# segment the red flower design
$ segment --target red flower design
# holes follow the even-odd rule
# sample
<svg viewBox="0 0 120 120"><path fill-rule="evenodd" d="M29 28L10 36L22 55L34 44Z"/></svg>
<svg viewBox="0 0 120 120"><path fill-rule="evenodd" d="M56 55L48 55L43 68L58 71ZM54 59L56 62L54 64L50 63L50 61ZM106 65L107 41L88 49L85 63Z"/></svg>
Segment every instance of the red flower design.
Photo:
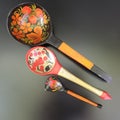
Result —
<svg viewBox="0 0 120 120"><path fill-rule="evenodd" d="M44 62L41 56L38 60L37 60L39 65L43 64Z"/></svg>
<svg viewBox="0 0 120 120"><path fill-rule="evenodd" d="M43 56L45 53L45 51L42 51Z"/></svg>
<svg viewBox="0 0 120 120"><path fill-rule="evenodd" d="M16 37L17 39L21 39L24 38L24 35L20 29L20 31L16 28L14 28L12 32L12 35Z"/></svg>
<svg viewBox="0 0 120 120"><path fill-rule="evenodd" d="M49 83L49 85L51 89L55 89L57 84L57 81L55 80L51 80Z"/></svg>
<svg viewBox="0 0 120 120"><path fill-rule="evenodd" d="M36 24L37 20L37 17L35 15L31 15L31 17L30 15L28 19L31 24Z"/></svg>
<svg viewBox="0 0 120 120"><path fill-rule="evenodd" d="M22 9L22 13L25 14L30 14L31 12L31 8L27 6L24 6Z"/></svg>
<svg viewBox="0 0 120 120"><path fill-rule="evenodd" d="M35 11L37 17L43 16L43 12L40 8L36 8Z"/></svg>
<svg viewBox="0 0 120 120"><path fill-rule="evenodd" d="M45 62L47 59L48 59L46 55L43 59L44 59Z"/></svg>
<svg viewBox="0 0 120 120"><path fill-rule="evenodd" d="M40 67L40 71L44 71L44 66L41 65Z"/></svg>

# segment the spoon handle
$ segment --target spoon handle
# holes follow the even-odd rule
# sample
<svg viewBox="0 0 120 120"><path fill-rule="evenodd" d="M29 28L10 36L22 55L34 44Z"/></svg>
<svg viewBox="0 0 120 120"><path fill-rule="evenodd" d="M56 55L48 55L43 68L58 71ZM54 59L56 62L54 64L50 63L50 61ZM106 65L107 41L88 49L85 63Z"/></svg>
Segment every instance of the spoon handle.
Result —
<svg viewBox="0 0 120 120"><path fill-rule="evenodd" d="M80 63L85 67L90 70L93 66L94 64L89 60L79 53L69 46L64 42L62 42L62 43L59 47L58 49L66 54Z"/></svg>
<svg viewBox="0 0 120 120"><path fill-rule="evenodd" d="M101 98L105 100L111 99L111 96L106 92L94 87L91 85L85 82L74 75L65 69L66 68L61 67L61 68L58 73L58 75L63 77L66 78L66 79L71 81L83 87L97 95Z"/></svg>
<svg viewBox="0 0 120 120"><path fill-rule="evenodd" d="M102 105L88 99L82 96L75 93L70 90L67 90L66 93L78 99L91 105L95 107L101 108L102 106Z"/></svg>
<svg viewBox="0 0 120 120"><path fill-rule="evenodd" d="M108 73L106 73L92 62L82 55L76 51L64 42L62 42L58 48L59 50L74 60L81 64L86 68L91 71L99 77L106 82L110 82L112 78L111 77L106 74Z"/></svg>

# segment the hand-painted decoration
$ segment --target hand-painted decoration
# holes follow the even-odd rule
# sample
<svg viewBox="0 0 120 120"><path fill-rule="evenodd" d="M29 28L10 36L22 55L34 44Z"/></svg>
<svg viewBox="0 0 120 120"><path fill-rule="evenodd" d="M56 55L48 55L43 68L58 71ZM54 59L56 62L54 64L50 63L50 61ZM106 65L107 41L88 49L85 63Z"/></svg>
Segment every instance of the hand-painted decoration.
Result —
<svg viewBox="0 0 120 120"><path fill-rule="evenodd" d="M32 70L38 72L36 73L41 73L42 74L48 72L52 70L55 64L55 60L53 54L51 54L51 52L47 49L44 47L37 47L37 48L32 50L30 54L28 56L28 62L29 66Z"/></svg>
<svg viewBox="0 0 120 120"><path fill-rule="evenodd" d="M47 39L49 35L50 31L50 20L49 16L48 16L46 11L41 7L36 4L32 3L30 5L30 3L28 4L24 4L15 8L11 13L9 17L9 29L13 37L19 41L27 44L33 44L33 45L43 41Z"/></svg>
<svg viewBox="0 0 120 120"><path fill-rule="evenodd" d="M52 76L48 78L45 84L45 90L54 92L61 91L65 91L65 89L60 81L59 79L58 81L58 78L54 76Z"/></svg>

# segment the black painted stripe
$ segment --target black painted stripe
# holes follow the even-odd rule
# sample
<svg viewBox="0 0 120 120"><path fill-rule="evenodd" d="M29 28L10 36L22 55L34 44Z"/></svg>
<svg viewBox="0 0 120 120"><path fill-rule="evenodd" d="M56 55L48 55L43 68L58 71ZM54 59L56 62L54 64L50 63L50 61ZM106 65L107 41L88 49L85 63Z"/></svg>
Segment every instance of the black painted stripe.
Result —
<svg viewBox="0 0 120 120"><path fill-rule="evenodd" d="M101 69L95 65L91 68L91 70L92 72L96 74L96 75L104 80L104 81L109 82L112 80L112 77L110 76Z"/></svg>

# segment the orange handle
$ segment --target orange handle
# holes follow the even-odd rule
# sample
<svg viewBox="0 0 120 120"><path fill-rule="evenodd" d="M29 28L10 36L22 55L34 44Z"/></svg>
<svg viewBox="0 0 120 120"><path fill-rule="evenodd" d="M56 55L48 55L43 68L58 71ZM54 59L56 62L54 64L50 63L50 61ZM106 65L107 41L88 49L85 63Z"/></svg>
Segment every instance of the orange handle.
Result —
<svg viewBox="0 0 120 120"><path fill-rule="evenodd" d="M92 62L79 53L69 46L64 42L62 42L58 49L62 52L70 57L79 63L82 64L82 65L90 70L94 65Z"/></svg>
<svg viewBox="0 0 120 120"><path fill-rule="evenodd" d="M98 104L88 99L77 94L69 90L67 90L67 94L68 94L76 98L89 104L96 107L98 106Z"/></svg>

